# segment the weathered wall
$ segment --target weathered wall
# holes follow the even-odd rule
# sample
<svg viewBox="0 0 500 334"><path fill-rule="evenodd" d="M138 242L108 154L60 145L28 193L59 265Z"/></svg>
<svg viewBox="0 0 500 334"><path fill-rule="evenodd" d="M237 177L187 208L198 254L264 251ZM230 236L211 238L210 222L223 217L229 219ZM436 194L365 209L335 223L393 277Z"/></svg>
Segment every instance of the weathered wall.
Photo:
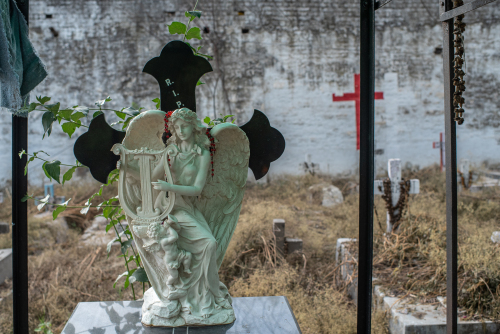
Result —
<svg viewBox="0 0 500 334"><path fill-rule="evenodd" d="M359 36L358 1L286 0L248 0L242 1L200 0L199 9L205 11L199 26L208 28L201 43L205 52L216 57L212 62L215 71L202 78L206 85L198 87L198 107L200 115L236 114L240 124L248 120L254 108L264 111L286 138L287 148L284 155L270 167L272 173L286 172L299 173L306 154L326 173L355 173L357 168L356 130L354 102L332 102L332 93L338 94L354 92L354 74L359 72ZM108 0L88 1L39 0L31 2L31 39L48 67L49 75L33 94L50 96L66 105L92 105L94 101L110 95L114 107L127 106L134 102L147 108L153 108L152 99L159 96L157 84L153 78L141 72L143 65L151 58L158 55L163 45L173 38L167 34L167 24L174 20L185 21L184 10L191 8L193 1L169 0ZM385 168L387 159L395 157L422 167L439 161L439 152L431 147L444 129L441 42L441 27L438 21L438 0L397 0L376 12L376 90L384 92L384 100L376 100L376 160L379 168ZM468 25L465 35L467 68L466 87L466 122L458 130L459 158L467 158L478 164L485 160L500 162L500 120L498 95L500 60L500 39L499 30L500 4L495 3L466 16ZM72 143L61 135L55 134L42 146L40 115L30 118L30 151L41 149L57 154L60 159L72 162ZM0 168L7 179L10 172L10 153L5 149L2 155ZM6 144L10 141L10 117L2 115L2 138Z"/></svg>

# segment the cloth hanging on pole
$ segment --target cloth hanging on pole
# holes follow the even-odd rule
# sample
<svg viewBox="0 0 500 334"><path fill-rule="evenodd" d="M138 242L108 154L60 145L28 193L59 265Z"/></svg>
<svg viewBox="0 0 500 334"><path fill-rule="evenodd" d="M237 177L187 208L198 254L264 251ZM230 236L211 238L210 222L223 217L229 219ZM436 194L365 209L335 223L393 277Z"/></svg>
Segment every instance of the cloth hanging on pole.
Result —
<svg viewBox="0 0 500 334"><path fill-rule="evenodd" d="M11 112L15 112L22 107L28 96L29 92L35 88L48 75L44 65L35 50L28 37L28 26L25 19L14 1L10 0L0 0L0 107L6 108ZM27 117L27 113L17 115Z"/></svg>

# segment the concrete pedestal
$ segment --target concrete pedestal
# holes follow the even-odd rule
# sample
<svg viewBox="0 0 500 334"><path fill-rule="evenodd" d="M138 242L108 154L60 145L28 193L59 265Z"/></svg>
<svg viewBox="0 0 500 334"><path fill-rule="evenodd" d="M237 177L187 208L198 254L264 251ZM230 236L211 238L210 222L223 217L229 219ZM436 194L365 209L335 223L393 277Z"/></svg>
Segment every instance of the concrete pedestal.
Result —
<svg viewBox="0 0 500 334"><path fill-rule="evenodd" d="M286 297L282 296L276 297L247 297L233 298L233 305L236 317L236 321L232 324L206 327L181 327L173 328L157 327L153 328L142 326L141 321L141 313L142 301L104 302L83 302L78 304L63 330L62 334L93 333L106 334L110 333L125 334L153 333L172 334L238 334L242 333L261 334L301 334L300 330Z"/></svg>

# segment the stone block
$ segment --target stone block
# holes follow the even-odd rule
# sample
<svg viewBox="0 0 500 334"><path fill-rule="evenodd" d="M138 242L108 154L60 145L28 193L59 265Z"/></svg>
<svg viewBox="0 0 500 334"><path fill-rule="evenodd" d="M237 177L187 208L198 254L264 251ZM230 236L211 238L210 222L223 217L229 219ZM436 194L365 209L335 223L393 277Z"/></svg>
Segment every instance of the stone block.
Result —
<svg viewBox="0 0 500 334"><path fill-rule="evenodd" d="M13 249L10 248L6 249L0 249L0 284L4 282L7 278L8 279L12 278L13 273L12 270L13 270L12 265L12 250Z"/></svg>
<svg viewBox="0 0 500 334"><path fill-rule="evenodd" d="M285 237L285 243L287 246L287 254L291 254L295 252L302 252L303 247L303 243L302 239Z"/></svg>
<svg viewBox="0 0 500 334"><path fill-rule="evenodd" d="M283 219L274 219L273 222L273 231L275 238L275 245L277 254L284 256L285 240L285 220Z"/></svg>
<svg viewBox="0 0 500 334"><path fill-rule="evenodd" d="M1 222L0 223L0 234L5 234L9 233L10 229L10 225L9 223Z"/></svg>
<svg viewBox="0 0 500 334"><path fill-rule="evenodd" d="M233 305L237 320L233 324L203 327L179 327L175 328L157 327L146 327L141 324L141 315L142 301L130 301L82 302L78 304L62 332L64 334L86 333L115 334L151 334L155 333L170 334L234 334L238 333L273 334L300 334L301 332L286 297L282 296L273 297L245 297L233 298Z"/></svg>

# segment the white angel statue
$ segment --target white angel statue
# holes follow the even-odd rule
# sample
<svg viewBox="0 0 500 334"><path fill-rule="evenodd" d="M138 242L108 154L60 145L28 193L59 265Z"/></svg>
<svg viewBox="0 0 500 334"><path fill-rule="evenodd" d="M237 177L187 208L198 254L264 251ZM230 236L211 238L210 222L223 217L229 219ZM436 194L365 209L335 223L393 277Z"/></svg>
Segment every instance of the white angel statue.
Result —
<svg viewBox="0 0 500 334"><path fill-rule="evenodd" d="M200 326L232 323L235 319L231 298L225 285L219 281L218 271L239 217L248 172L249 142L244 132L234 124L222 123L215 126L209 133L216 144L211 146L207 130L195 113L185 107L166 114L160 110L147 111L136 117L130 124L123 142L114 146L113 152L120 155L119 167L120 171L119 198L128 220L136 244L152 287L145 293L142 311L142 324L149 326ZM169 139L164 143L164 120L168 120ZM161 224L164 230L158 229Z"/></svg>

